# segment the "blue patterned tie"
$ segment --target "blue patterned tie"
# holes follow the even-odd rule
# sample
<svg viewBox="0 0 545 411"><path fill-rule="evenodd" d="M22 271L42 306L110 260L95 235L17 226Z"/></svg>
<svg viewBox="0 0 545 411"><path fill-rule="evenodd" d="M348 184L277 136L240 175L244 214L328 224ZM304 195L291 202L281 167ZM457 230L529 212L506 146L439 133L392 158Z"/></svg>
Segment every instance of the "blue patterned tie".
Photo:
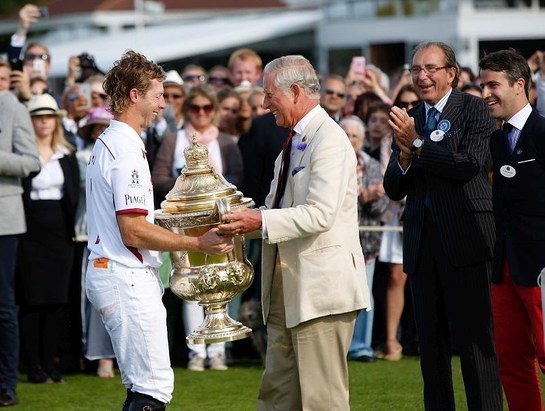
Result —
<svg viewBox="0 0 545 411"><path fill-rule="evenodd" d="M507 140L509 148L510 153L512 153L515 147L516 143L516 135L517 134L512 131L514 127L512 124L505 122L503 123L502 128L503 133Z"/></svg>
<svg viewBox="0 0 545 411"><path fill-rule="evenodd" d="M424 137L430 137L431 132L432 132L436 129L438 121L437 120L436 115L438 111L436 108L432 107L428 110L426 123L424 129Z"/></svg>
<svg viewBox="0 0 545 411"><path fill-rule="evenodd" d="M438 112L437 108L432 107L428 110L426 123L424 129L424 137L429 138L431 133L436 129L438 121L437 122L436 115ZM429 194L427 189L424 200L424 204L426 208L431 209L431 199Z"/></svg>

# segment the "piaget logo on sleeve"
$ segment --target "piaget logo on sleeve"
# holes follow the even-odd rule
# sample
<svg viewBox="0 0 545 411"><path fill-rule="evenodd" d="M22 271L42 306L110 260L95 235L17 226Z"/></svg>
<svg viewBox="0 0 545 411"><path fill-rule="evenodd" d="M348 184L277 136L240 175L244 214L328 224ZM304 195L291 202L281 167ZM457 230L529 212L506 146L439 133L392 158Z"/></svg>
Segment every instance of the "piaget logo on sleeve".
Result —
<svg viewBox="0 0 545 411"><path fill-rule="evenodd" d="M135 195L125 194L124 199L125 197L125 205L138 205L145 206L146 204L146 199L145 195Z"/></svg>

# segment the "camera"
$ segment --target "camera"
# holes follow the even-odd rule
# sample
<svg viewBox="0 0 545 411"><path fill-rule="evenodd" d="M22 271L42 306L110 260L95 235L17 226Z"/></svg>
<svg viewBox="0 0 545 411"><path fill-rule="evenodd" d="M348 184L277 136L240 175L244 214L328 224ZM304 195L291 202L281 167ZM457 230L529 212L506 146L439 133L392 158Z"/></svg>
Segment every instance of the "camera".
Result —
<svg viewBox="0 0 545 411"><path fill-rule="evenodd" d="M82 54L78 56L80 63L81 70L82 69L91 69L98 70L93 56L88 54L89 53L82 53Z"/></svg>
<svg viewBox="0 0 545 411"><path fill-rule="evenodd" d="M39 10L40 18L48 18L49 16L49 11L48 7L39 7Z"/></svg>

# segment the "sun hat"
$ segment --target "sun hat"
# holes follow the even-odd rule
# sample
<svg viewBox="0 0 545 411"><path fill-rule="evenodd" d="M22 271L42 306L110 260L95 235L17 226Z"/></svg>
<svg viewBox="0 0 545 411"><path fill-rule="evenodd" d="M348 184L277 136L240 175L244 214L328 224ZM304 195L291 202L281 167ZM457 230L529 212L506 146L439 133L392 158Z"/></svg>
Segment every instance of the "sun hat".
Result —
<svg viewBox="0 0 545 411"><path fill-rule="evenodd" d="M55 99L49 94L41 94L39 95L33 95L30 100L27 104L28 111L31 116L45 115L57 115L61 117L67 113L63 110L60 110L58 105Z"/></svg>
<svg viewBox="0 0 545 411"><path fill-rule="evenodd" d="M96 124L100 124L108 126L110 124L110 120L113 119L113 115L103 106L92 108L88 114L82 121L83 124L79 127L78 133L81 138L88 140L91 138L91 134L92 126Z"/></svg>
<svg viewBox="0 0 545 411"><path fill-rule="evenodd" d="M238 86L234 87L234 89L237 93L246 92L250 92L252 88L252 84L247 80L243 80Z"/></svg>
<svg viewBox="0 0 545 411"><path fill-rule="evenodd" d="M183 80L179 74L176 70L171 70L166 73L166 77L162 84L165 86L177 86L181 89L183 90L183 84L184 84Z"/></svg>

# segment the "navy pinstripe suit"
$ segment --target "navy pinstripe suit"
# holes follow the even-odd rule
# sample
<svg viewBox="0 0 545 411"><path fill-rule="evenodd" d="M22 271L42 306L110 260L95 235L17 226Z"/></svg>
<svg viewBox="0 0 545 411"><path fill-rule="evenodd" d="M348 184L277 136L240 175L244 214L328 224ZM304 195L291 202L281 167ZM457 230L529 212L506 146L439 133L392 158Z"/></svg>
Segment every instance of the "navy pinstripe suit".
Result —
<svg viewBox="0 0 545 411"><path fill-rule="evenodd" d="M435 142L426 137L420 156L414 157L405 175L398 164L399 150L395 145L385 174L384 185L387 195L394 200L399 200L406 196L406 206L403 218L404 238L403 262L405 271L410 278L421 353L421 365L424 382L424 397L426 410L455 410L450 363L453 343L460 355L469 410L502 410L502 395L493 340L489 286L493 245L495 238L491 193L485 168L489 155L488 141L496 126L482 99L453 90L438 121L448 120L451 124L441 141ZM422 136L426 117L424 104L420 103L408 113L414 118L417 133ZM429 208L424 203L427 195L430 201Z"/></svg>

